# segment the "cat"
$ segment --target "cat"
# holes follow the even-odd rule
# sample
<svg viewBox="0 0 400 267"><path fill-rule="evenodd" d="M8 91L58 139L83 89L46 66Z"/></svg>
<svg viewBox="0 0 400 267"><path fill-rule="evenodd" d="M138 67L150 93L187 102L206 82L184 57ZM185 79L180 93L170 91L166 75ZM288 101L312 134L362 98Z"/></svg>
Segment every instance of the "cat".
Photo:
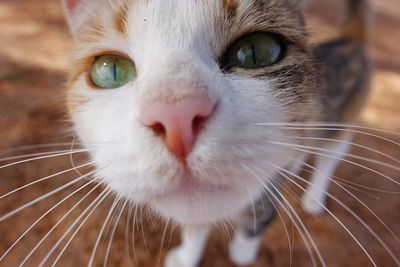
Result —
<svg viewBox="0 0 400 267"><path fill-rule="evenodd" d="M60 190L93 174L94 178L78 189L98 183L106 187L78 217L84 222L107 196L117 196L107 215L101 214L103 227L84 234L88 239L94 231L98 239L94 244L95 248L88 265L93 265L96 250L108 223L115 222L111 231L111 241L122 212L130 205L147 206L168 225L177 224L182 227L182 244L167 254L164 266L197 266L201 259L211 227L222 222L235 226L235 235L229 246L230 259L241 267L257 260L262 237L281 209L289 215L308 249L315 250L314 266L326 266L315 245L283 194L288 184L300 189L306 184L302 203L305 210L316 215L325 211L335 217L325 205L326 197L335 198L328 191L329 179L353 143L351 134L361 129L346 123L358 114L368 93L370 65L366 51L369 27L369 3L365 0L342 0L347 7L340 36L336 40L317 46L309 44L304 17L304 2L291 0L93 0L63 0L63 5L75 44L66 94L69 115L73 122L75 131L84 148L64 151L64 156L88 151L92 160L71 170L94 164L94 170L69 181L55 190ZM35 244L17 265L23 266L42 241ZM40 265L44 264L60 242L48 241L52 245ZM310 183L300 175L304 168L314 171ZM63 213L62 218L70 214L83 199ZM83 262L88 254L75 248ZM78 226L67 246L79 230L79 219L70 225ZM0 217L0 222L13 215L13 211ZM16 243L0 257L0 266L5 256ZM41 217L52 223L45 212ZM307 162L315 156L314 166ZM58 262L66 246L60 253L54 264ZM63 202L51 206L52 210ZM63 220L57 217L57 225Z"/></svg>
<svg viewBox="0 0 400 267"><path fill-rule="evenodd" d="M314 174L303 198L303 206L309 213L318 214L323 212L329 180L342 156L347 152L352 134L335 131L335 125L347 121L358 113L368 93L369 64L365 49L368 33L369 6L367 0L349 0L341 34L337 40L315 47L308 43L303 11L304 2L295 0L167 0L142 1L138 0L96 1L63 0L65 11L75 43L67 95L68 109L77 135L87 149L96 167L95 178L123 198L137 204L146 204L159 216L182 226L182 244L167 254L164 267L194 267L199 264L212 225L227 219L237 227L230 247L230 257L237 265L244 266L256 261L262 235L275 216L275 210L281 201L280 185L292 175L297 175L310 155L317 155ZM341 142L323 144L321 148L330 153L318 154L311 148L317 138L335 138ZM319 129L313 122L323 122L326 129Z"/></svg>

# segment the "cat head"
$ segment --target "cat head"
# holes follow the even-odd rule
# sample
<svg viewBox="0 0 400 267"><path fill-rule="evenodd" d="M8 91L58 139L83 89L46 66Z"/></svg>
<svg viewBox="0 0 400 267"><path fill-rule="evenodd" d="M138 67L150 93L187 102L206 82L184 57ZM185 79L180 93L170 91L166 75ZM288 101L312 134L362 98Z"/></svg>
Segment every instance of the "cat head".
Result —
<svg viewBox="0 0 400 267"><path fill-rule="evenodd" d="M278 144L300 142L290 137L296 132L279 127L279 123L315 121L320 114L319 95L316 89L314 61L307 42L301 2L296 0L128 0L94 0L90 1L64 0L64 5L75 43L68 89L68 108L77 134L90 153L97 170L96 178L118 194L134 202L147 204L160 214L181 223L206 223L232 216L260 196L280 168L293 164L298 151Z"/></svg>

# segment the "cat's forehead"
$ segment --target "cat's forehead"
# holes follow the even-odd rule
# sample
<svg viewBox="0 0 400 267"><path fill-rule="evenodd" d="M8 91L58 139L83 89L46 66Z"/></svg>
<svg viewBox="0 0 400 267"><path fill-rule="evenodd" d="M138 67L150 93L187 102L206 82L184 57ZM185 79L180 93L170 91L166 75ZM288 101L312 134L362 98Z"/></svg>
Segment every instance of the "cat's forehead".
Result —
<svg viewBox="0 0 400 267"><path fill-rule="evenodd" d="M246 23L273 24L278 27L287 26L292 26L295 28L302 23L301 0L202 0L145 0L124 0L120 6L123 12L119 12L120 18L126 16L126 19L134 18L143 11L147 13L148 19L154 19L161 24L174 21L178 22L182 25L189 24L194 21L196 24L202 20L224 24L233 24L240 27L246 26Z"/></svg>
<svg viewBox="0 0 400 267"><path fill-rule="evenodd" d="M111 24L114 30L126 35L131 34L133 29L136 33L144 27L155 26L165 30L184 29L192 31L201 29L201 27L212 28L222 31L243 31L270 30L276 32L282 32L289 35L294 34L302 34L303 27L301 1L299 0L167 0L118 0L113 2L105 0L97 0L98 4L88 5L86 14L90 16L89 28L95 28L96 32L101 32L108 28Z"/></svg>

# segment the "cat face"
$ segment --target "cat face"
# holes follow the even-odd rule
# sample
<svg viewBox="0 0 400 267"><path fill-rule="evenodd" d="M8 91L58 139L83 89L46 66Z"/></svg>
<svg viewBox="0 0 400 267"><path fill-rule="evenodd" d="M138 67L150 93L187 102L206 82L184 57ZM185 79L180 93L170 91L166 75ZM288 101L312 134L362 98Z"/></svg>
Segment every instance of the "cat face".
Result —
<svg viewBox="0 0 400 267"><path fill-rule="evenodd" d="M272 123L316 121L320 113L319 97L315 82L315 70L312 57L306 41L300 1L280 0L156 0L146 1L142 0L108 1L97 0L92 2L66 1L65 4L75 41L68 93L68 108L77 134L90 154L97 169L96 178L118 194L135 202L147 204L163 216L185 224L207 223L233 216L261 194L277 172L277 167L288 167L299 154L295 151L278 146L274 142L299 142L289 138L294 132L288 132ZM178 132L179 137L170 137L172 132ZM115 79L114 84L106 78ZM117 73L122 79L117 81Z"/></svg>

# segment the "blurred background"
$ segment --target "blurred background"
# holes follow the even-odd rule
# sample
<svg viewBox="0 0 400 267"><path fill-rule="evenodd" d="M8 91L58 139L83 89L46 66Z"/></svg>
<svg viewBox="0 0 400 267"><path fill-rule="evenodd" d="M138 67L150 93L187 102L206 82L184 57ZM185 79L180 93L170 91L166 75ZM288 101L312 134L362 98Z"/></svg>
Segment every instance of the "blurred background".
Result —
<svg viewBox="0 0 400 267"><path fill-rule="evenodd" d="M71 148L72 140L68 132L69 126L63 103L63 90L68 68L68 57L72 42L58 0L0 0L0 166L16 161L8 157L27 154L66 151ZM386 176L400 181L399 168L392 168L371 162L359 161L367 169L350 164L342 164L336 175L344 180L339 180L358 200L338 187L332 186L330 192L358 215L378 236L371 234L354 216L331 199L327 207L343 222L370 254L377 265L385 267L398 266L387 250L399 258L400 252L400 187L377 173L381 172ZM374 63L371 95L360 120L365 126L400 133L400 0L373 0L374 19L372 36L369 51ZM79 199L92 189L92 184L57 207L34 227L7 253L8 248L43 214L78 187L68 188L6 220L0 222L0 266L18 266L41 239ZM121 213L121 223L117 227L108 259L108 266L160 266L160 260L169 248L179 244L178 230L168 226L162 241L165 223L145 219L135 225L129 215L135 211ZM328 214L316 217L302 213L296 195L301 192L293 188L294 194L287 194L316 243L328 266L373 266L366 255L343 228ZM264 238L263 249L256 266L292 266L299 267L312 266L307 250L300 237L294 230L287 215L282 214L282 220L277 219ZM0 196L42 177L71 168L71 163L84 160L78 157L61 156L0 168ZM98 235L111 204L104 201L69 245L58 262L58 266L85 266L90 258ZM307 16L311 40L315 43L328 40L336 36L337 32L341 1L318 0L311 2ZM0 197L0 217L77 177L73 171L5 197ZM355 142L379 151L400 160L400 137L392 132L368 131L369 135L357 134ZM94 198L94 193L86 199L56 228L27 261L26 266L37 266L57 241ZM228 261L226 247L230 230L222 227L210 240L202 266L234 266ZM104 264L110 237L118 215L117 211L101 240L96 256L95 266ZM369 150L355 147L351 153L399 166L398 162L391 160ZM69 235L50 258L49 265L55 260L68 240ZM18 150L15 148L34 144L58 144ZM359 202L361 201L376 214L377 218ZM291 241L289 245L284 225L287 227Z"/></svg>

